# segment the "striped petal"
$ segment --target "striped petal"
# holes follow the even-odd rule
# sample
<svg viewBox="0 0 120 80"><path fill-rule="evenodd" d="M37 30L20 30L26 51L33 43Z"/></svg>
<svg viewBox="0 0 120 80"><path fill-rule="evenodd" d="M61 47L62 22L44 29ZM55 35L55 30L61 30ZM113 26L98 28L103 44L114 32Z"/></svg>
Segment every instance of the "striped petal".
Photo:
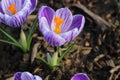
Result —
<svg viewBox="0 0 120 80"><path fill-rule="evenodd" d="M3 0L1 1L2 5L2 8L5 14L7 14L11 16L13 15L11 13L8 9L8 7L12 4L16 4L16 6L17 12L21 10L23 6L22 2L25 0Z"/></svg>
<svg viewBox="0 0 120 80"><path fill-rule="evenodd" d="M78 30L80 33L83 28L85 23L85 19L83 15L74 15L72 24L71 25L68 30L68 31L74 29L74 28L78 28Z"/></svg>
<svg viewBox="0 0 120 80"><path fill-rule="evenodd" d="M14 74L14 80L21 80L21 76L22 72L18 72Z"/></svg>
<svg viewBox="0 0 120 80"><path fill-rule="evenodd" d="M44 35L45 33L50 31L50 26L49 26L46 18L44 17L40 18L39 19L39 28Z"/></svg>
<svg viewBox="0 0 120 80"><path fill-rule="evenodd" d="M34 80L34 77L31 73L27 72L23 72L21 75L21 80Z"/></svg>
<svg viewBox="0 0 120 80"><path fill-rule="evenodd" d="M75 74L71 79L72 80L90 80L88 76L86 74L82 73L77 73L79 74Z"/></svg>
<svg viewBox="0 0 120 80"><path fill-rule="evenodd" d="M80 33L84 26L85 20L84 16L80 15L76 15L73 17L73 21L71 25L68 30L69 31L67 31L64 33L59 34L62 36L60 37L62 37L68 42L70 42L72 40Z"/></svg>
<svg viewBox="0 0 120 80"><path fill-rule="evenodd" d="M0 18L1 22L2 22L12 27L18 27L22 24L23 24L28 15L27 11L19 11L21 12L14 14L16 15L10 16L6 14L0 14Z"/></svg>
<svg viewBox="0 0 120 80"><path fill-rule="evenodd" d="M0 1L0 13L4 14L1 3Z"/></svg>
<svg viewBox="0 0 120 80"><path fill-rule="evenodd" d="M58 17L64 20L63 24L61 26L61 33L66 32L72 23L73 17L71 11L67 8L61 8L57 10L54 16L54 17ZM53 17L52 26L54 30L55 25L54 20L54 19Z"/></svg>
<svg viewBox="0 0 120 80"><path fill-rule="evenodd" d="M64 44L65 43L65 39L61 37L61 36L56 34L53 32L46 32L44 35L46 41L50 44L54 46L60 46Z"/></svg>
<svg viewBox="0 0 120 80"><path fill-rule="evenodd" d="M62 33L59 35L67 41L65 42L69 42L73 40L79 33L78 29L76 28L73 29L67 32Z"/></svg>
<svg viewBox="0 0 120 80"><path fill-rule="evenodd" d="M39 19L39 28L41 32L42 32L44 36L46 41L50 44L56 46L60 46L64 44L65 43L65 39L51 31L50 26L49 26L46 18L45 17L41 17L43 18Z"/></svg>
<svg viewBox="0 0 120 80"><path fill-rule="evenodd" d="M32 13L35 9L37 4L37 0L31 0L31 2L30 13Z"/></svg>
<svg viewBox="0 0 120 80"><path fill-rule="evenodd" d="M11 17L9 15L0 13L0 21L3 23L7 24L7 20L8 22Z"/></svg>
<svg viewBox="0 0 120 80"><path fill-rule="evenodd" d="M46 6L42 6L39 10L39 14L37 15L39 15L39 19L42 19L40 18L45 17L47 20L49 26L51 26L52 21L55 11L51 8Z"/></svg>

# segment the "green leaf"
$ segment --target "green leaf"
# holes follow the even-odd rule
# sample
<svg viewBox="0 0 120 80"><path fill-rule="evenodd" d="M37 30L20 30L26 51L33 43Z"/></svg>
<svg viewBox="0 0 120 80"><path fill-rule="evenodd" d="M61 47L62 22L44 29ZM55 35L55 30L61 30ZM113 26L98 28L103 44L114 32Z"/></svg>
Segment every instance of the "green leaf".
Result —
<svg viewBox="0 0 120 80"><path fill-rule="evenodd" d="M14 45L18 47L20 47L14 43L13 42L1 39L0 38L0 42L1 42Z"/></svg>
<svg viewBox="0 0 120 80"><path fill-rule="evenodd" d="M24 32L23 31L22 29L20 35L20 40L21 44L24 48L25 52L27 52L27 45L26 36Z"/></svg>
<svg viewBox="0 0 120 80"><path fill-rule="evenodd" d="M75 43L71 43L68 48L63 52L65 53L62 53L62 54L58 60L58 63L62 62L61 61L68 52L73 48L74 44Z"/></svg>
<svg viewBox="0 0 120 80"><path fill-rule="evenodd" d="M51 62L51 64L49 65L54 66L58 65L57 61L58 59L58 52L55 52L52 57L51 60L50 64Z"/></svg>
<svg viewBox="0 0 120 80"><path fill-rule="evenodd" d="M37 53L36 58L39 59L47 65L50 66L48 62L46 60L39 56L39 53L38 55Z"/></svg>
<svg viewBox="0 0 120 80"><path fill-rule="evenodd" d="M2 33L15 44L20 47L21 47L21 46L17 40L4 30L1 28L0 29L1 34Z"/></svg>
<svg viewBox="0 0 120 80"><path fill-rule="evenodd" d="M31 29L30 29L28 34L27 41L28 51L30 48L31 43L32 39L32 36L34 32L36 29L36 25L38 21L38 17L36 17L32 25Z"/></svg>

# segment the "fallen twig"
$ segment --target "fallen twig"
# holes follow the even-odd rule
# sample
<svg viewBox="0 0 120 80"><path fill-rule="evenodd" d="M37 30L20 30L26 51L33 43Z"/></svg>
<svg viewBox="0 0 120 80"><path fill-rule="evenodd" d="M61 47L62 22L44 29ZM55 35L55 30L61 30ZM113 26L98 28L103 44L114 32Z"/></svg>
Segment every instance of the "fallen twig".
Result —
<svg viewBox="0 0 120 80"><path fill-rule="evenodd" d="M91 11L88 9L78 1L78 2L79 3L70 5L81 9L82 10L87 14L95 21L96 21L97 24L101 26L103 27L101 27L103 31L110 28L112 25L111 25L105 20Z"/></svg>
<svg viewBox="0 0 120 80"><path fill-rule="evenodd" d="M113 80L113 77L114 73L120 69L120 65L119 65L115 67L110 70L111 75L109 79L109 80ZM118 74L119 74L119 73L118 72ZM118 75L117 76L118 78Z"/></svg>

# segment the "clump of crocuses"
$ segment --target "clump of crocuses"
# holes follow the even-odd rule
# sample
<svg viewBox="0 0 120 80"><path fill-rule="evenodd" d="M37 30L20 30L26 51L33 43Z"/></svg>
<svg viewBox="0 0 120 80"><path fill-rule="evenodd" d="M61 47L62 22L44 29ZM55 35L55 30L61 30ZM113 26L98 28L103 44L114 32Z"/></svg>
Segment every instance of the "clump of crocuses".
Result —
<svg viewBox="0 0 120 80"><path fill-rule="evenodd" d="M69 42L75 38L81 31L83 28L85 21L85 19L83 15L79 14L73 16L71 12L68 8L61 8L56 11L55 11L51 8L47 6L42 6L39 11L38 15L39 21L39 27L45 38L48 43L55 46L60 46L67 42Z"/></svg>
<svg viewBox="0 0 120 80"><path fill-rule="evenodd" d="M32 75L31 73L27 72L17 72L16 74L15 72L14 79L15 80L42 80L42 78L40 76L36 75ZM82 73L78 73L74 75L71 79L72 80L90 80L88 76L86 75L88 74Z"/></svg>
<svg viewBox="0 0 120 80"><path fill-rule="evenodd" d="M29 15L34 11L37 4L37 0L1 0L0 5L0 22L4 23L12 27L17 27L24 23L24 22L26 19L28 15Z"/></svg>

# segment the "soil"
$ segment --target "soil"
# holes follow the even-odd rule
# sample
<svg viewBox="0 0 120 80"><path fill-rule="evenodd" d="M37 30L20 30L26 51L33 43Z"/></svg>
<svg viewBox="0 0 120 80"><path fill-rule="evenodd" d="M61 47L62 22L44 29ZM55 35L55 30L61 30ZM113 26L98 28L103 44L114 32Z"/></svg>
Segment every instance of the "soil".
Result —
<svg viewBox="0 0 120 80"><path fill-rule="evenodd" d="M38 4L36 10L29 17L33 17L32 20L28 20L32 18L27 18L26 24L23 25L24 31L27 33L31 25L33 20L34 16L38 14L38 11L41 6L46 5L51 7L55 10L62 7L69 7L73 14L81 14L85 16L86 22L83 30L80 34L80 35L76 37L75 42L75 44L71 51L67 54L63 60L62 59L61 65L56 71L52 71L42 62L38 59L35 58L33 62L31 64L30 61L31 55L34 53L39 53L42 57L46 59L46 52L50 52L51 56L55 51L56 49L55 47L50 45L44 40L43 36L39 30L37 28L33 36L33 37L31 49L28 53L24 53L18 48L12 45L1 43L0 44L0 80L10 80L9 78L13 76L15 72L22 71L28 71L34 74L40 75L43 79L44 80L70 80L70 79L74 74L83 72L87 74L90 78L92 80L120 80L120 9L119 9L115 0L38 0ZM19 40L20 28L12 28L6 25L1 23L1 27L11 34L17 39ZM66 43L68 44L63 45L61 51L59 55L63 54L62 53L67 47L70 43ZM7 38L1 33L0 34L0 38L5 39ZM82 5L87 8L87 10L83 10L80 6L81 5ZM95 14L92 15L97 15L97 17L93 17L90 13L91 12ZM105 20L106 22L110 26L108 26L104 23L103 23ZM102 20L98 21L96 21L100 19L98 17L102 18ZM78 6L73 6L73 4L78 5ZM86 12L89 10L90 12Z"/></svg>

